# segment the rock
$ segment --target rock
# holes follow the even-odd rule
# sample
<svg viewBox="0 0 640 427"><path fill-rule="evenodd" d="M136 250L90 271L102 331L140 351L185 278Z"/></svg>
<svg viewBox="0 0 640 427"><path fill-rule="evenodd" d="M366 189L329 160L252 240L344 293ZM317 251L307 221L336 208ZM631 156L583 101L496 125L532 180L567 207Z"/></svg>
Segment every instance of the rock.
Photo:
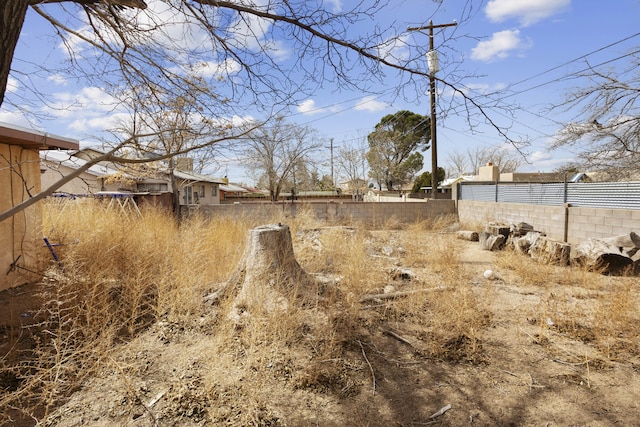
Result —
<svg viewBox="0 0 640 427"><path fill-rule="evenodd" d="M404 268L393 268L389 273L392 279L395 280L409 281L417 279L416 278L416 274L412 271L408 269Z"/></svg>
<svg viewBox="0 0 640 427"><path fill-rule="evenodd" d="M459 239L470 241L479 241L479 237L478 233L474 231L465 230L461 230L456 232L456 237Z"/></svg>

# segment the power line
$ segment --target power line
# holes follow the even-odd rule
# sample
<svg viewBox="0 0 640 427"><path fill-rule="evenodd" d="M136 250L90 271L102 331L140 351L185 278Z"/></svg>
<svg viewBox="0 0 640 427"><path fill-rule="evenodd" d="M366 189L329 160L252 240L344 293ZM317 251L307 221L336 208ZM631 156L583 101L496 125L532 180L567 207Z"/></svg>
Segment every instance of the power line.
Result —
<svg viewBox="0 0 640 427"><path fill-rule="evenodd" d="M541 76L550 72L571 64L594 54L602 51L629 40L640 35L640 32L634 34L614 42L590 52L570 60L546 70L532 76L526 78L510 85L512 87L526 82ZM488 93L487 95L491 95L499 92Z"/></svg>

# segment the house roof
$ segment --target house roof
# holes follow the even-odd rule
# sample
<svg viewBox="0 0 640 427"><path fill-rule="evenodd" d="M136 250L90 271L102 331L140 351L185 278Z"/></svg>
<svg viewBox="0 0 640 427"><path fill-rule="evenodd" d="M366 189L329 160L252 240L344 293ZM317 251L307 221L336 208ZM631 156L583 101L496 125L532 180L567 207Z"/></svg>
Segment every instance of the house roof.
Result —
<svg viewBox="0 0 640 427"><path fill-rule="evenodd" d="M195 182L207 182L219 184L227 184L224 180L205 175L196 174L196 173L179 170L175 169L174 172L175 177L183 180Z"/></svg>
<svg viewBox="0 0 640 427"><path fill-rule="evenodd" d="M40 153L40 158L43 160L56 163L73 169L77 169L85 165L88 162L75 156L73 151L59 151L53 150ZM99 177L114 174L118 172L117 170L101 164L95 164L88 168L85 173Z"/></svg>
<svg viewBox="0 0 640 427"><path fill-rule="evenodd" d="M14 125L4 123L0 123L0 143L11 145L17 145L25 148L42 150L65 149L79 149L79 141L74 139L59 136L36 130L24 128Z"/></svg>
<svg viewBox="0 0 640 427"><path fill-rule="evenodd" d="M456 183L463 182L473 181L474 177L472 176L465 175L461 175L461 176L454 178L450 178L443 180L440 184L441 187L449 187Z"/></svg>
<svg viewBox="0 0 640 427"><path fill-rule="evenodd" d="M219 191L230 192L238 192L247 193L250 191L246 189L237 185L235 185L230 183L228 184L220 185L219 189L221 190Z"/></svg>

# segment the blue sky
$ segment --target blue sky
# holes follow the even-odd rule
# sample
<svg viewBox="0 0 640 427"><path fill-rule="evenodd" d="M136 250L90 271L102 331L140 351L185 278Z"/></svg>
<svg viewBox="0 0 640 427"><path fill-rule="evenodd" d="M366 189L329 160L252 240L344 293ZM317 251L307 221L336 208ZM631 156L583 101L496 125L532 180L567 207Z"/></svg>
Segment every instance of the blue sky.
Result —
<svg viewBox="0 0 640 427"><path fill-rule="evenodd" d="M640 0L617 0L609 2L590 0L496 0L472 2L472 18L463 22L463 12L470 2L459 0L425 2L421 0L393 0L388 10L374 22L360 22L352 31L366 31L374 26L393 25L402 30L409 26L422 25L431 18L435 24L459 21L459 26L436 31L435 44L448 58L459 62L458 71L474 77L464 80L468 94L486 102L496 99L486 94L508 87L510 92L500 95L502 101L513 103L514 121L498 110L487 110L493 121L509 127L508 134L514 140L525 139L531 141L531 146L526 148L528 164L524 164L518 171L549 171L571 159L575 155L567 151L548 152L546 146L563 122L571 120L578 112L547 111L550 104L559 104L571 88L585 83L575 77L588 64L606 67L622 67L629 53L640 47L640 26L636 23L640 12ZM382 95L366 95L360 92L337 91L326 86L290 110L290 120L316 127L327 143L333 138L335 148L357 144L370 132L383 116L404 109L425 115L429 114L429 94L412 94L405 100L390 95L397 83L394 73L389 73L389 79L375 88ZM0 121L30 127L37 127L51 133L79 139L85 144L93 144L122 114L109 103L109 95L99 87L84 85L59 72L48 74L39 72L28 77L33 85L48 96L48 103L39 111L50 119L35 123L6 103L0 111ZM471 118L476 126L473 131L468 128L465 111L438 111L438 163L446 168L447 156L451 152L504 144L504 138L476 116ZM64 60L64 51L42 19L30 12L25 23L12 68L29 72L29 62L49 61L56 63ZM232 181L251 183L236 159L222 160ZM10 80L8 98L21 92L23 78ZM443 107L449 104L452 93L439 86L439 102ZM317 157L321 170L328 171L328 150ZM415 32L409 35L424 44L426 53L429 40L426 34ZM425 170L430 170L430 151L425 155ZM339 0L333 0L332 7L345 7ZM446 68L437 75L444 78L450 70ZM442 46L445 36L455 37Z"/></svg>

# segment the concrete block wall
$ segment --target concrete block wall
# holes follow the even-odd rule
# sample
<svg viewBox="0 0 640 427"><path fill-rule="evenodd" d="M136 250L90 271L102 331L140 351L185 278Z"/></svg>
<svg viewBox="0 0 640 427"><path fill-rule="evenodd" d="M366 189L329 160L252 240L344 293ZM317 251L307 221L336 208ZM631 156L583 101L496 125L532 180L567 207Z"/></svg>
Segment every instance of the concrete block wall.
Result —
<svg viewBox="0 0 640 427"><path fill-rule="evenodd" d="M372 226L378 226L393 218L402 223L410 223L446 215L456 215L455 202L451 200L427 200L421 203L400 203L324 202L286 203L251 203L227 205L199 206L195 211L208 215L226 215L238 218L244 217L254 219L258 221L283 221L302 212L310 211L319 220L331 222L360 222Z"/></svg>
<svg viewBox="0 0 640 427"><path fill-rule="evenodd" d="M553 240L564 241L566 230L566 242L571 243L578 243L589 238L604 238L627 234L633 231L640 233L640 211L636 210L575 207L551 206L510 203L501 203L459 200L457 204L458 217L460 222L469 227L483 227L487 222L496 221L511 223L525 222L532 225L535 230L544 232Z"/></svg>
<svg viewBox="0 0 640 427"><path fill-rule="evenodd" d="M609 237L627 234L633 231L640 234L640 210L619 209L605 208L569 207L568 235L572 237L572 241L582 241L592 237Z"/></svg>

